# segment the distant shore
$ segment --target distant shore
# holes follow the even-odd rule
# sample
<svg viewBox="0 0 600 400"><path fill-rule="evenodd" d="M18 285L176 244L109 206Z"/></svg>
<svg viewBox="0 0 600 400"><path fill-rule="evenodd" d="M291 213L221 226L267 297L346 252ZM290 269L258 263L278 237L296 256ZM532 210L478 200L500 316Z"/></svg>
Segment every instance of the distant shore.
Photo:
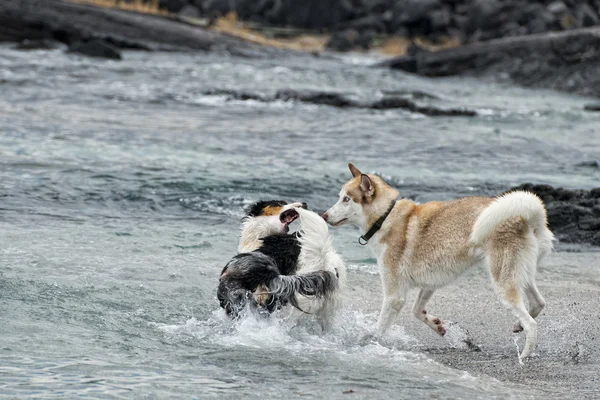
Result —
<svg viewBox="0 0 600 400"><path fill-rule="evenodd" d="M101 41L118 49L133 49L151 51L218 51L243 57L269 57L296 54L320 54L327 50L354 50L361 49L400 56L381 63L380 67L397 69L429 77L466 75L511 81L522 86L557 90L590 96L600 97L600 70L596 67L600 61L600 26L556 32L548 31L532 35L514 36L488 41L478 41L478 35L465 36L455 29L440 30L437 34L415 30L408 35L383 31L374 33L366 29L335 29L328 32L308 31L291 27L268 26L261 22L240 21L231 10L223 17L210 10L183 12L166 14L156 1L147 5L139 0L129 3L122 0L117 8L110 7L112 0L78 0L74 2L59 0L4 0L0 5L0 42L17 42L41 40L54 40L71 46L80 42ZM86 54L105 54L104 49L98 50L97 45ZM592 112L600 109L597 104L591 104L585 109ZM114 59L119 57L114 50L108 50ZM98 3L104 7L87 4L91 1ZM27 43L24 48L36 46Z"/></svg>

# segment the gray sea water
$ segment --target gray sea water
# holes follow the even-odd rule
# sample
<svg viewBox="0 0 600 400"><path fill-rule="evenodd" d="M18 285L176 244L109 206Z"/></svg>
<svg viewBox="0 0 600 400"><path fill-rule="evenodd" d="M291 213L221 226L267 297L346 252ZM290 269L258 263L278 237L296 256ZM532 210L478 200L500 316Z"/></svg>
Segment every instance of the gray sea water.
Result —
<svg viewBox="0 0 600 400"><path fill-rule="evenodd" d="M599 159L599 115L583 111L584 98L467 79L428 80L393 71L371 68L366 57L324 58L300 57L260 60L205 54L126 52L122 62L87 59L58 51L19 52L3 45L0 49L0 397L13 398L350 398L526 398L545 395L535 389L444 366L422 351L422 337L403 330L401 321L412 318L406 309L385 343L362 344L359 339L373 327L380 298L376 270L370 251L356 244L357 232L348 227L333 230L336 246L348 264L352 287L333 331L322 335L310 320L293 327L284 319L228 321L217 305L216 286L220 270L235 251L243 208L259 199L303 200L320 212L335 202L340 186L349 176L346 165L350 160L365 171L380 173L406 196L421 202L474 194L495 194L527 181L577 188L599 186L600 170L579 165L582 161ZM438 98L418 97L418 101L446 107L466 107L478 110L478 117L429 117L400 110L376 111L338 108L281 101L232 100L223 95L205 95L211 89L271 93L278 89L341 91L355 98L373 99L390 92L428 92ZM574 259L570 274L590 273ZM439 338L439 349L455 348L456 344ZM560 279L562 270L550 267L545 272ZM433 334L423 327L422 336Z"/></svg>

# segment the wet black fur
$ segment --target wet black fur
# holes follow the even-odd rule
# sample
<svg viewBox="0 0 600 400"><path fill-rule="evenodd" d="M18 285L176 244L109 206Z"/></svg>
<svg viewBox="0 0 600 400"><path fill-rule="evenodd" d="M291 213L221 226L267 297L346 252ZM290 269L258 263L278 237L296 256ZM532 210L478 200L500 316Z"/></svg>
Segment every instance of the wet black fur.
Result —
<svg viewBox="0 0 600 400"><path fill-rule="evenodd" d="M301 247L296 234L283 234L279 235L274 235L262 239L263 246L256 250L270 257L274 260L281 275L290 275L296 273L298 258L301 251Z"/></svg>
<svg viewBox="0 0 600 400"><path fill-rule="evenodd" d="M296 299L296 294L321 298L328 296L337 288L337 276L327 271L317 271L301 275L284 275L280 274L273 259L259 251L254 251L250 253L242 253L235 256L223 270L218 288L217 295L221 307L225 309L228 315L234 318L238 317L240 312L249 304L261 314L269 314L289 303L303 312ZM263 283L268 289L270 294L265 306L259 305L252 296L253 291Z"/></svg>
<svg viewBox="0 0 600 400"><path fill-rule="evenodd" d="M280 275L276 265L273 259L257 251L249 253L241 253L235 256L224 268L221 275L217 291L217 295L221 307L225 309L228 315L236 317L240 312L252 298L253 291L261 284L265 282L269 282ZM267 302L267 312L271 312L275 310L278 305L276 300L270 298ZM258 308L258 304L253 301L250 303L254 308Z"/></svg>
<svg viewBox="0 0 600 400"><path fill-rule="evenodd" d="M289 303L299 308L296 301L295 293L310 296L321 297L337 285L337 281L333 275L324 271L299 276L295 275L301 248L297 234L279 234L262 238L262 246L253 252L238 254L225 266L221 274L217 294L221 307L225 309L228 315L235 317L248 303L260 311L269 313ZM270 295L266 303L266 309L261 309L253 298L252 294L261 283L277 292ZM247 218L255 217L261 215L265 207L282 206L287 205L285 201L260 201L248 209Z"/></svg>
<svg viewBox="0 0 600 400"><path fill-rule="evenodd" d="M236 316L239 310L243 309L251 297L252 292L261 284L267 285L280 275L290 275L296 272L298 259L301 248L296 234L280 234L267 237L262 239L262 247L250 253L241 253L235 256L225 267L222 272L217 294L221 307L225 309L229 315ZM266 303L266 311L270 313L288 303L290 295L284 298L270 295ZM258 307L257 303L251 302L252 306Z"/></svg>

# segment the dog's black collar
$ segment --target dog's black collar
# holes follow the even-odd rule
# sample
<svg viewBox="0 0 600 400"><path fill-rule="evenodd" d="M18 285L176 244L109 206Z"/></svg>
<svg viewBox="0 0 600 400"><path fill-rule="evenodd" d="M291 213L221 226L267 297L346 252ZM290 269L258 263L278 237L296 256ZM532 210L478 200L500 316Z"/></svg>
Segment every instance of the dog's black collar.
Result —
<svg viewBox="0 0 600 400"><path fill-rule="evenodd" d="M394 208L396 204L396 200L393 200L391 203L389 208L386 213L379 218L369 230L366 234L359 237L358 242L361 245L366 245L372 237L382 226L384 222Z"/></svg>

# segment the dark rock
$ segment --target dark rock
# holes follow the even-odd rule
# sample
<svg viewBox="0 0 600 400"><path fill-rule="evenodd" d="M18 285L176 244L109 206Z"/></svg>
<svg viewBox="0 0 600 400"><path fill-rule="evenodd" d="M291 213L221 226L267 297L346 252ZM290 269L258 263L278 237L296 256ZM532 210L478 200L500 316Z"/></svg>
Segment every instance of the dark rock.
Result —
<svg viewBox="0 0 600 400"><path fill-rule="evenodd" d="M274 0L270 8L266 10L264 14L266 22L273 25L279 25L283 24L285 20L285 16L283 8L283 0Z"/></svg>
<svg viewBox="0 0 600 400"><path fill-rule="evenodd" d="M428 19L430 12L440 7L441 3L439 0L404 0L396 3L393 9L394 19L396 23L401 25L408 24L413 24Z"/></svg>
<svg viewBox="0 0 600 400"><path fill-rule="evenodd" d="M600 71L598 67L600 60L600 27L548 34L511 37L434 52L419 53L415 56L402 56L385 61L379 65L407 71L430 77L460 75L473 75L477 76L488 75L497 76L501 74L508 76L512 81L530 87L550 88L585 95L600 96Z"/></svg>
<svg viewBox="0 0 600 400"><path fill-rule="evenodd" d="M528 33L542 33L555 28L558 28L558 22L554 14L546 9L542 4L537 3L533 3L526 6L523 11L523 22L527 29Z"/></svg>
<svg viewBox="0 0 600 400"><path fill-rule="evenodd" d="M365 3L366 8L367 6L367 11L369 15L374 14L384 14L392 8L394 1L392 0L371 0Z"/></svg>
<svg viewBox="0 0 600 400"><path fill-rule="evenodd" d="M407 27L402 25L398 25L398 26L393 27L392 33L397 37L408 38L412 35L410 31Z"/></svg>
<svg viewBox="0 0 600 400"><path fill-rule="evenodd" d="M204 0L200 8L205 14L212 16L223 16L227 14L232 10L232 6L229 1L219 0ZM195 5L198 7L198 4Z"/></svg>
<svg viewBox="0 0 600 400"><path fill-rule="evenodd" d="M198 18L202 15L201 14L200 10L195 6L191 4L186 4L178 13L178 15L181 16L191 18Z"/></svg>
<svg viewBox="0 0 600 400"><path fill-rule="evenodd" d="M588 191L584 190L572 190L560 188L555 188L549 185L535 185L528 183L510 190L526 190L536 194L544 201L547 211L549 227L560 241L571 243L580 243L600 246L600 187Z"/></svg>
<svg viewBox="0 0 600 400"><path fill-rule="evenodd" d="M384 33L387 29L385 23L380 15L370 15L357 19L353 20L343 25L347 29L353 29L360 32L367 30L371 30L378 33Z"/></svg>
<svg viewBox="0 0 600 400"><path fill-rule="evenodd" d="M95 39L101 39L119 48L168 51L216 51L248 57L269 57L280 55L299 54L292 51L259 45L227 35L209 31L200 27L182 23L172 18L154 15L134 13L117 9L103 8L57 0L0 0L0 40L18 42L28 39L53 39L70 45L79 42L85 42Z"/></svg>
<svg viewBox="0 0 600 400"><path fill-rule="evenodd" d="M503 23L508 22L503 12L504 6L499 0L472 0L468 9L467 15L470 19L469 23L471 31L480 30L486 30L495 29Z"/></svg>
<svg viewBox="0 0 600 400"><path fill-rule="evenodd" d="M282 12L285 17L285 25L301 28L309 29L324 30L337 28L343 22L360 17L365 15L361 15L359 7L355 6L354 2L347 0L333 0L329 1L315 0L305 0L301 1L293 0L282 0ZM257 0L250 0L249 1L254 2Z"/></svg>
<svg viewBox="0 0 600 400"><path fill-rule="evenodd" d="M439 108L427 105L419 105L409 99L402 97L386 97L382 99L374 102L368 108L383 110L390 109L404 109L430 116L477 116L476 112L472 110L451 108L447 109Z"/></svg>
<svg viewBox="0 0 600 400"><path fill-rule="evenodd" d="M343 32L332 40L332 48L346 49L358 47L355 42L350 45L346 31L354 30L361 34L367 31L400 35L404 37L422 36L434 41L449 36L467 42L485 41L509 35L540 33L562 29L571 29L598 23L593 21L599 17L590 5L594 0L585 3L569 0L543 1L505 0L281 0L160 0L171 12L183 9L186 1L196 6L203 15L214 16L226 14L230 10L235 11L240 19L266 24L332 32ZM370 34L360 40L363 48Z"/></svg>
<svg viewBox="0 0 600 400"><path fill-rule="evenodd" d="M577 7L576 15L579 25L583 27L588 27L596 25L599 23L599 18L595 11L587 4L583 3Z"/></svg>
<svg viewBox="0 0 600 400"><path fill-rule="evenodd" d="M534 34L538 33L542 33L548 30L548 27L544 20L540 18L534 18L527 22L527 33Z"/></svg>
<svg viewBox="0 0 600 400"><path fill-rule="evenodd" d="M335 32L331 37L327 43L326 47L331 50L342 52L350 51L355 47L359 38L359 33L355 30L350 29L342 31Z"/></svg>
<svg viewBox="0 0 600 400"><path fill-rule="evenodd" d="M600 112L600 103L595 103L597 104L587 104L584 106L584 110L589 111L596 112Z"/></svg>
<svg viewBox="0 0 600 400"><path fill-rule="evenodd" d="M301 91L289 89L278 91L275 96L275 99L288 101L291 100L295 100L309 103L326 105L343 108L348 107L356 107L360 105L356 102L347 98L343 94L332 92L323 92Z"/></svg>
<svg viewBox="0 0 600 400"><path fill-rule="evenodd" d="M241 100L252 100L264 102L270 102L278 100L289 101L296 101L309 104L324 105L341 108L354 108L378 110L403 109L413 112L431 116L472 116L477 115L475 111L464 109L440 108L430 105L420 105L405 97L392 96L388 96L378 100L367 102L361 102L353 99L342 93L335 92L307 91L288 89L279 90L272 96L257 94L226 89L215 89L204 92L207 95L218 95L225 96L230 99ZM416 95L425 96L429 98L429 95L418 92Z"/></svg>
<svg viewBox="0 0 600 400"><path fill-rule="evenodd" d="M188 3L188 1L186 0L159 0L159 7L168 11L172 13L177 13L183 9Z"/></svg>
<svg viewBox="0 0 600 400"><path fill-rule="evenodd" d="M389 67L393 69L398 69L406 72L420 74L418 59L416 56L401 56L382 62L378 66Z"/></svg>
<svg viewBox="0 0 600 400"><path fill-rule="evenodd" d="M68 51L72 53L77 53L91 57L112 59L117 60L123 59L122 58L120 51L115 47L105 41L99 40L90 40L92 41L75 43L69 47Z"/></svg>
<svg viewBox="0 0 600 400"><path fill-rule="evenodd" d="M208 95L225 96L229 99L236 100L243 100L241 101L254 100L264 102L271 101L268 97L258 94L246 92L227 89L212 89L203 93L204 95Z"/></svg>
<svg viewBox="0 0 600 400"><path fill-rule="evenodd" d="M19 50L53 50L61 48L65 45L55 40L47 39L31 40L27 39L17 44L15 48Z"/></svg>
<svg viewBox="0 0 600 400"><path fill-rule="evenodd" d="M503 25L500 31L500 35L504 37L516 36L523 35L527 33L527 28L521 26L517 23L513 21L509 21L507 24ZM531 27L530 30L532 30Z"/></svg>
<svg viewBox="0 0 600 400"><path fill-rule="evenodd" d="M591 160L589 161L585 161L575 164L576 167L585 167L589 168L600 169L600 161L596 160Z"/></svg>
<svg viewBox="0 0 600 400"><path fill-rule="evenodd" d="M421 46L414 42L411 42L406 51L407 56L411 56L415 57L423 53L428 53L429 51L425 48Z"/></svg>
<svg viewBox="0 0 600 400"><path fill-rule="evenodd" d="M373 30L365 30L360 32L359 31L359 36L356 42L356 43L361 49L365 50L370 49L372 45L374 40L377 35L377 32Z"/></svg>
<svg viewBox="0 0 600 400"><path fill-rule="evenodd" d="M450 11L446 8L442 8L442 9L430 11L429 15L430 23L432 31L437 32L444 32L450 26L452 18Z"/></svg>
<svg viewBox="0 0 600 400"><path fill-rule="evenodd" d="M569 9L563 1L557 0L558 1L554 1L547 5L547 10L554 14L558 15L566 13Z"/></svg>

